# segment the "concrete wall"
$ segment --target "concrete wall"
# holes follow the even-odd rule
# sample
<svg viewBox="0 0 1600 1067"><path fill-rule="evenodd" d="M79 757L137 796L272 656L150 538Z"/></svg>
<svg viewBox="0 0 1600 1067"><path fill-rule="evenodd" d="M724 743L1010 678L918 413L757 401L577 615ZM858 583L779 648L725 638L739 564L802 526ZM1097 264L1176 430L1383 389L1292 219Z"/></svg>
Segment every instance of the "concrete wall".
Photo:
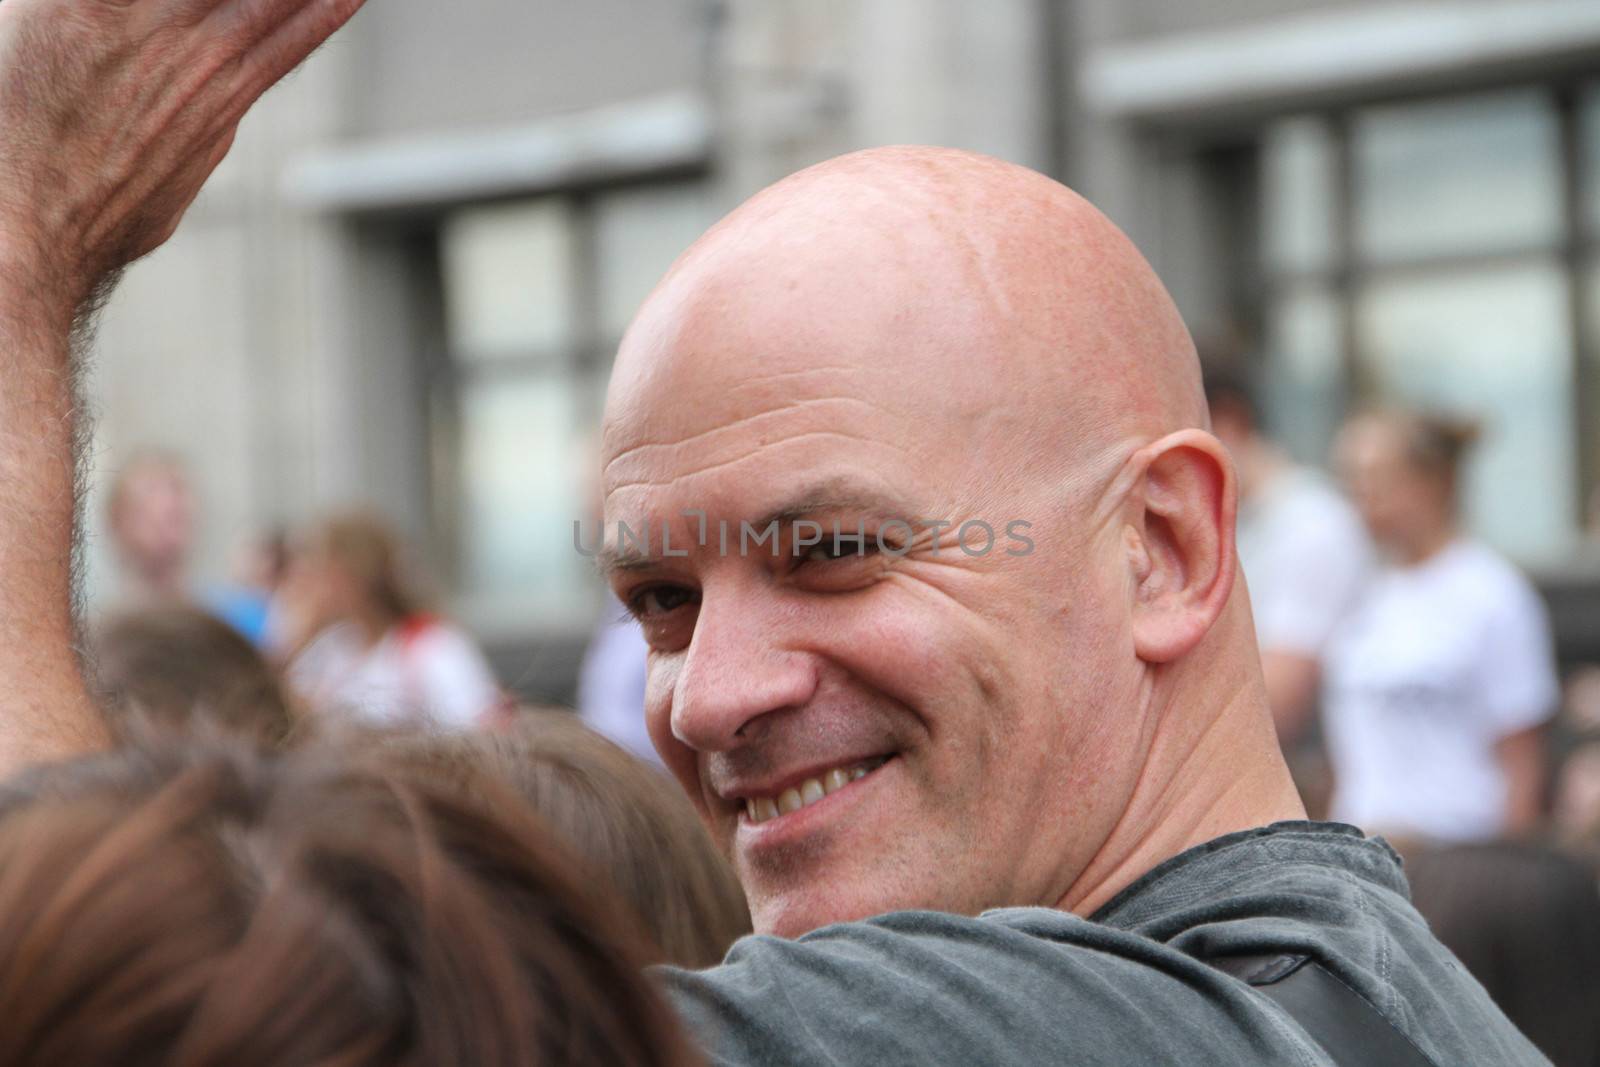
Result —
<svg viewBox="0 0 1600 1067"><path fill-rule="evenodd" d="M725 119L722 161L728 200L734 201L803 166L858 148L895 143L926 143L973 149L1041 168L1051 165L1050 118L1054 105L1046 84L1047 39L1039 32L1043 8L1034 0L991 0L981 6L956 0L743 0L729 6L714 78Z"/></svg>
<svg viewBox="0 0 1600 1067"><path fill-rule="evenodd" d="M435 0L383 0L349 28L349 41L361 77L351 86L348 133L363 137L504 124L699 85L704 72L706 43L716 19L717 4L709 0L476 0L463 3L440 3Z"/></svg>
<svg viewBox="0 0 1600 1067"><path fill-rule="evenodd" d="M1234 27L1286 15L1385 6L1390 0L1185 0L1078 0L1083 13L1082 28L1093 42L1119 42L1145 37Z"/></svg>

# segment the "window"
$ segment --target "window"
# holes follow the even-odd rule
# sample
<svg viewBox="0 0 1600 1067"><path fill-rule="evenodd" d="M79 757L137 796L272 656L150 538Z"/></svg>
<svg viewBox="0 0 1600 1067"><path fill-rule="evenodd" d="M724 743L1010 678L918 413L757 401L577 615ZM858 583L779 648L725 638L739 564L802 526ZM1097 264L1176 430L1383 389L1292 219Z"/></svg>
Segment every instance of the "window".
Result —
<svg viewBox="0 0 1600 1067"><path fill-rule="evenodd" d="M572 522L581 518L591 538L599 488L595 474L599 417L612 354L636 308L672 262L712 221L706 189L696 182L547 196L516 203L458 208L442 220L439 240L447 356L434 387L433 429L439 472L436 496L442 540L453 546L455 586L464 615L485 629L576 629L587 625L602 601L588 561L573 549Z"/></svg>
<svg viewBox="0 0 1600 1067"><path fill-rule="evenodd" d="M1600 223L1600 95L1540 87L1389 104L1283 119L1264 131L1261 155L1264 379L1267 405L1290 448L1302 459L1322 461L1349 401L1395 401L1473 416L1485 431L1466 472L1465 517L1471 530L1525 562L1559 558L1574 544L1586 499L1600 473L1583 410L1600 410L1597 375L1586 370L1600 340L1600 261L1589 256L1589 237Z"/></svg>
<svg viewBox="0 0 1600 1067"><path fill-rule="evenodd" d="M1548 95L1537 90L1363 109L1352 115L1350 142L1354 171L1356 254L1374 264L1407 262L1424 257L1553 246L1562 236L1559 139L1555 109Z"/></svg>

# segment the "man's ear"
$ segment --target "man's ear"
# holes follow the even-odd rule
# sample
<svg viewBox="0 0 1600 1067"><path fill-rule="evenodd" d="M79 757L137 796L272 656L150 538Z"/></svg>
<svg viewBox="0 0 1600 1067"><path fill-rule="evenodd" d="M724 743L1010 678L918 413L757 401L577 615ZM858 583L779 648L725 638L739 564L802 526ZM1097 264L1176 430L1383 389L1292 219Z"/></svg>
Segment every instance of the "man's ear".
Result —
<svg viewBox="0 0 1600 1067"><path fill-rule="evenodd" d="M1235 580L1236 474L1225 448L1210 434L1195 428L1173 433L1145 447L1134 459L1144 467L1130 498L1129 556L1134 578L1133 633L1137 655L1146 662L1165 663L1184 656L1200 642L1225 607Z"/></svg>

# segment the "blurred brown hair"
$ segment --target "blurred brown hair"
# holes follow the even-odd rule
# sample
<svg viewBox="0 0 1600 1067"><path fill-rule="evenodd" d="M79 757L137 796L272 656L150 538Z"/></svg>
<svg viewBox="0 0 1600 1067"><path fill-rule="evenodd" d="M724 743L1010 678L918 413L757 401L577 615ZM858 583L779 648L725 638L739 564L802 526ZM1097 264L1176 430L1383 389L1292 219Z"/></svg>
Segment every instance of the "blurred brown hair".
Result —
<svg viewBox="0 0 1600 1067"><path fill-rule="evenodd" d="M158 729L215 728L270 745L282 744L289 736L293 720L285 693L273 669L247 640L223 622L193 607L173 606L115 616L98 627L92 639L93 679L114 734L125 740Z"/></svg>
<svg viewBox="0 0 1600 1067"><path fill-rule="evenodd" d="M655 961L702 968L719 963L732 943L752 930L748 906L733 871L715 847L680 788L665 775L583 725L574 714L558 711L525 711L503 732L473 735L414 735L397 738L387 749L386 758L429 776L471 789L484 770L505 780L626 898L658 950Z"/></svg>
<svg viewBox="0 0 1600 1067"><path fill-rule="evenodd" d="M534 816L488 781L474 788L490 802L325 754L262 758L242 748L192 746L116 754L34 773L0 794L0 1061L10 1067L117 1064L121 1067L279 1067L288 1063L380 1067L685 1064L695 1061L665 1005L639 971L639 957L608 920L605 893L579 882L564 850Z"/></svg>
<svg viewBox="0 0 1600 1067"><path fill-rule="evenodd" d="M375 515L364 512L350 512L329 517L315 527L310 538L312 545L321 550L355 582L369 602L394 621L405 620L425 610L423 599L405 570L401 544L389 524Z"/></svg>
<svg viewBox="0 0 1600 1067"><path fill-rule="evenodd" d="M1473 419L1439 412L1393 407L1385 407L1365 411L1356 417L1391 427L1403 441L1407 461L1420 472L1442 479L1453 486L1457 479L1463 462L1482 432L1481 424Z"/></svg>

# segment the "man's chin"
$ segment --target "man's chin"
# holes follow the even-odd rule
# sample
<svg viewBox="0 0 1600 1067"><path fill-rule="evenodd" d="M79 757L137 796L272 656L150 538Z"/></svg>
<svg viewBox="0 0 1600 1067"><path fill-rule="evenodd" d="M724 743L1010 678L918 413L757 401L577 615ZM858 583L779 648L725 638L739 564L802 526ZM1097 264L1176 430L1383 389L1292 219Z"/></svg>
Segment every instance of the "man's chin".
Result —
<svg viewBox="0 0 1600 1067"><path fill-rule="evenodd" d="M828 925L869 917L850 910L838 909L777 907L753 909L752 919L755 932L777 937L792 939Z"/></svg>
<svg viewBox="0 0 1600 1067"><path fill-rule="evenodd" d="M756 932L784 938L795 938L828 925L865 919L903 908L905 904L883 899L880 894L851 893L836 886L829 888L806 888L751 896L751 907L753 926Z"/></svg>

